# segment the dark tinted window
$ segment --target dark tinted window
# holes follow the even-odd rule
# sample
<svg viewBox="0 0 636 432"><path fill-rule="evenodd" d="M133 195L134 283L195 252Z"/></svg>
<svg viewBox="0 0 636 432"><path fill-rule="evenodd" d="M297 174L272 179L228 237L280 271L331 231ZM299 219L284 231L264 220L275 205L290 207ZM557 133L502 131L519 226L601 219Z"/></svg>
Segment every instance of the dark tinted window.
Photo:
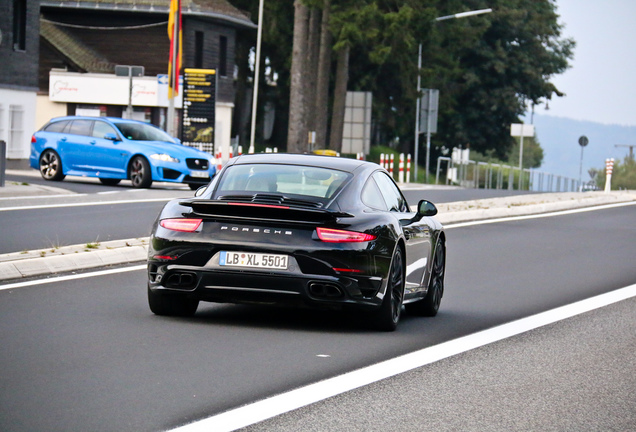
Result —
<svg viewBox="0 0 636 432"><path fill-rule="evenodd" d="M65 128L69 123L69 121L59 121L48 124L43 130L47 132L63 132Z"/></svg>
<svg viewBox="0 0 636 432"><path fill-rule="evenodd" d="M120 130L124 137L130 140L151 141L160 141L174 143L174 140L166 133L162 130L149 124L133 122L120 121L116 123L117 128Z"/></svg>
<svg viewBox="0 0 636 432"><path fill-rule="evenodd" d="M68 131L68 133L79 135L90 136L91 134L92 125L93 121L89 120L73 120Z"/></svg>
<svg viewBox="0 0 636 432"><path fill-rule="evenodd" d="M388 208L390 211L405 212L409 211L407 203L400 191L393 181L385 173L379 172L373 175L373 177L376 181Z"/></svg>
<svg viewBox="0 0 636 432"><path fill-rule="evenodd" d="M361 198L364 204L372 208L380 210L387 210L386 204L378 187L374 179L370 178L365 185L362 191Z"/></svg>
<svg viewBox="0 0 636 432"><path fill-rule="evenodd" d="M106 134L112 134L118 136L114 128L108 124L102 121L95 121L94 128L93 126L92 136L98 138L104 138Z"/></svg>

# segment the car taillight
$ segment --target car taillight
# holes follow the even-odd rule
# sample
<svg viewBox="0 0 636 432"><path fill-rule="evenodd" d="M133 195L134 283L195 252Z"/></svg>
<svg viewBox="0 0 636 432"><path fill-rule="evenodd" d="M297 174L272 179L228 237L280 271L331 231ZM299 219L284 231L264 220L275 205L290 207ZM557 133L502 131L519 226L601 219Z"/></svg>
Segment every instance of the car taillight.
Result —
<svg viewBox="0 0 636 432"><path fill-rule="evenodd" d="M37 140L34 134L33 136L32 134L31 143L36 143Z"/></svg>
<svg viewBox="0 0 636 432"><path fill-rule="evenodd" d="M197 230L202 223L202 219L191 219L178 218L174 219L167 219L161 220L160 225L164 228L171 230L185 232L193 232Z"/></svg>
<svg viewBox="0 0 636 432"><path fill-rule="evenodd" d="M374 235L363 233L336 229L324 228L316 228L317 234L319 239L325 242L343 243L350 242L363 242L372 241L378 238Z"/></svg>

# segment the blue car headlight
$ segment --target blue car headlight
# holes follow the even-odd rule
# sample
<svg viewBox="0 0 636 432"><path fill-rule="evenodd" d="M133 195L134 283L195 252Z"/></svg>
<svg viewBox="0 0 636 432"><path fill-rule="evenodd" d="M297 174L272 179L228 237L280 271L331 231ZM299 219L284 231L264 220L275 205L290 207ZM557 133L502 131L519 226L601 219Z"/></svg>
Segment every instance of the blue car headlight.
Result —
<svg viewBox="0 0 636 432"><path fill-rule="evenodd" d="M168 154L154 154L149 157L153 159L165 162L180 163L179 159L173 157Z"/></svg>

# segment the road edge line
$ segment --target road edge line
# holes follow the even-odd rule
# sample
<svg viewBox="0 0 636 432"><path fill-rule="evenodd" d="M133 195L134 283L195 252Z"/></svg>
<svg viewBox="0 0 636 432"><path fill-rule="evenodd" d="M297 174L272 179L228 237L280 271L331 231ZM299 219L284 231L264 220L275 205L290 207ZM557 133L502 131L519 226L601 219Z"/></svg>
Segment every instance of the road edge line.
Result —
<svg viewBox="0 0 636 432"><path fill-rule="evenodd" d="M462 353L542 327L597 309L631 298L636 296L636 283L613 291L537 314L404 355L277 395L188 424L169 430L169 432L201 432L205 431L230 432L350 391L427 365Z"/></svg>

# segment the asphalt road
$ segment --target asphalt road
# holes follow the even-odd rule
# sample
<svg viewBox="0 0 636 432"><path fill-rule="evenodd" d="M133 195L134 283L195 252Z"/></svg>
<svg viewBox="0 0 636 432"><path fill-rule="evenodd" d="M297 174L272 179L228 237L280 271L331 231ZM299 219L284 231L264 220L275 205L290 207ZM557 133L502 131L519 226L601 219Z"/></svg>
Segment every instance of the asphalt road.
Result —
<svg viewBox="0 0 636 432"><path fill-rule="evenodd" d="M145 271L139 270L0 290L0 427L2 431L58 431L81 430L108 431L155 431L173 428L253 401L541 312L636 283L636 269L631 258L636 251L635 205L576 214L448 229L448 259L446 291L439 316L431 319L406 316L395 333L379 333L368 330L360 317L328 312L284 310L253 306L203 305L192 319L157 318L148 311L145 295ZM410 430L630 430L636 410L633 350L636 346L633 300L606 309L556 324L556 334L546 328L434 364L337 397L255 426L257 430L353 430ZM457 393L464 385L473 387L470 393ZM430 417L432 428L422 427ZM313 423L326 416L329 422ZM516 390L525 392L512 400ZM294 424L297 415L305 421Z"/></svg>
<svg viewBox="0 0 636 432"><path fill-rule="evenodd" d="M135 190L126 181L115 187L101 185L97 179L70 177L61 182L44 181L37 171L33 171L7 175L7 181L21 182L50 186L67 190L76 196L55 196L33 199L16 198L0 201L0 254L104 241L145 237L149 235L152 223L167 200L172 198L192 196L193 192L186 185L155 183L151 189ZM410 204L415 204L422 198L436 203L449 202L518 194L518 191L450 188L438 189L409 189L404 190Z"/></svg>

